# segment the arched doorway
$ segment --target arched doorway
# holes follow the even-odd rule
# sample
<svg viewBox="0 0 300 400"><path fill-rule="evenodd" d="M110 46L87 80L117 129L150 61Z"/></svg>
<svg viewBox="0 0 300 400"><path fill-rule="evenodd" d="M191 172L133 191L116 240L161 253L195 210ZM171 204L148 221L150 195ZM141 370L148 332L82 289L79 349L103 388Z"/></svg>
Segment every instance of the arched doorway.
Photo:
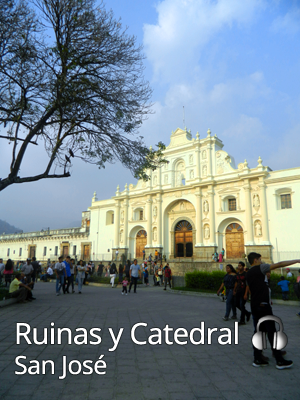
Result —
<svg viewBox="0 0 300 400"><path fill-rule="evenodd" d="M244 250L244 235L243 228L237 223L233 223L229 225L228 225L226 229L225 237L226 241L226 259L232 259L241 258L243 255L245 251Z"/></svg>
<svg viewBox="0 0 300 400"><path fill-rule="evenodd" d="M145 247L147 244L147 233L145 230L141 230L137 233L136 238L136 258L143 258L143 251Z"/></svg>
<svg viewBox="0 0 300 400"><path fill-rule="evenodd" d="M184 220L182 220L176 225L175 230L175 257L192 257L193 255L193 237L192 226L188 221Z"/></svg>

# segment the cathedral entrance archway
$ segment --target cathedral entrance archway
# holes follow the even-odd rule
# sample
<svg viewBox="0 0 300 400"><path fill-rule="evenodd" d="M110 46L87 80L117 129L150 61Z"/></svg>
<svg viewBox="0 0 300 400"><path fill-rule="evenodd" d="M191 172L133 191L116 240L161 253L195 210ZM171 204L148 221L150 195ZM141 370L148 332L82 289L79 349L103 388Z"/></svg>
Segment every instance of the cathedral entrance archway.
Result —
<svg viewBox="0 0 300 400"><path fill-rule="evenodd" d="M147 233L145 230L141 230L137 233L136 238L136 258L143 258L143 249L144 251L146 244L147 246Z"/></svg>
<svg viewBox="0 0 300 400"><path fill-rule="evenodd" d="M191 223L185 220L182 220L176 225L175 230L175 257L192 257L193 255L193 229Z"/></svg>
<svg viewBox="0 0 300 400"><path fill-rule="evenodd" d="M241 258L245 252L244 249L244 235L243 228L237 223L233 223L229 225L228 225L226 229L225 237L226 243L226 259L234 259Z"/></svg>

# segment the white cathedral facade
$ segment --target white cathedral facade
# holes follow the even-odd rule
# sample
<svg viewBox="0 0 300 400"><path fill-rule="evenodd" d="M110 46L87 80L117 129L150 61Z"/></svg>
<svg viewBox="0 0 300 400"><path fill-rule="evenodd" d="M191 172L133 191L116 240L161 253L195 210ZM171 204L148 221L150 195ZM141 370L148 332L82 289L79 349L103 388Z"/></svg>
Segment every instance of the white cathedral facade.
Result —
<svg viewBox="0 0 300 400"><path fill-rule="evenodd" d="M279 261L279 254L285 254L288 258L298 251L298 237L300 237L300 168L274 171L264 165L259 157L255 168L249 168L246 160L236 166L233 157L223 150L223 142L208 129L206 138L200 138L198 132L195 139L188 130L177 129L171 136L170 143L164 152L165 159L169 162L150 174L151 178L148 182L138 181L136 185L125 185L124 191L117 188L115 196L110 199L98 201L95 193L90 207L82 215L82 226L78 228L16 234L0 235L0 257L18 260L34 255L39 259L46 259L68 254L89 260L111 260L117 250L120 257L124 253L128 259L142 258L144 249L146 256L159 250L169 260L211 261L213 252L225 249L226 260L239 260L251 251L259 252L265 261Z"/></svg>

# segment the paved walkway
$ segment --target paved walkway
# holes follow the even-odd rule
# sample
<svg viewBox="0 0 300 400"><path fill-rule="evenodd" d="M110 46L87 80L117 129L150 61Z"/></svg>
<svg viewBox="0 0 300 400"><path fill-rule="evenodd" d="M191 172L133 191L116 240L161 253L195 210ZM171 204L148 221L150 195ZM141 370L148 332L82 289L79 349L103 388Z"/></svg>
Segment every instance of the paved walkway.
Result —
<svg viewBox="0 0 300 400"><path fill-rule="evenodd" d="M270 357L270 365L264 368L252 368L252 353L251 340L253 328L251 322L239 328L239 344L220 346L217 341L220 332L212 333L212 344L194 346L189 340L187 345L168 344L138 346L132 342L130 335L131 327L138 322L148 323L147 327L142 327L137 330L136 338L141 341L147 340L151 333L150 329L154 327L162 329L167 325L175 329L181 327L190 332L191 328L200 327L200 321L205 321L205 328L234 328L234 321L222 322L225 306L218 298L204 297L178 296L167 293L160 288L138 288L138 293L122 297L120 288L115 289L99 287L84 287L82 295L74 294L55 296L53 283L38 283L34 292L37 300L31 303L13 305L0 310L1 325L0 336L0 400L12 400L16 398L20 400L91 400L120 399L124 400L163 399L185 400L196 399L270 399L287 400L299 398L299 376L300 354L299 337L300 319L295 315L299 308L282 305L273 306L274 314L282 318L289 341L287 348L288 356L295 362L292 369L280 371L275 368L275 362L268 348L264 353ZM50 330L51 322L55 322L55 327L69 327L75 336L75 329L80 327L89 330L97 327L101 328L102 343L98 345L68 345L64 337L62 345L55 344L29 345L22 338L21 345L16 345L16 322L27 323L38 329L38 341L43 339L43 328ZM92 360L96 362L102 353L107 366L107 375L69 375L63 380L58 379L62 372L62 358L67 355L67 360ZM53 360L55 364L55 374L18 375L14 373L23 369L15 364L15 357L22 355L27 357L26 362L19 360L28 366L31 360ZM117 350L113 352L107 351L113 345L107 328L112 328L116 333L122 326L124 330ZM199 340L199 335L195 334L195 340ZM175 340L172 333L169 340Z"/></svg>

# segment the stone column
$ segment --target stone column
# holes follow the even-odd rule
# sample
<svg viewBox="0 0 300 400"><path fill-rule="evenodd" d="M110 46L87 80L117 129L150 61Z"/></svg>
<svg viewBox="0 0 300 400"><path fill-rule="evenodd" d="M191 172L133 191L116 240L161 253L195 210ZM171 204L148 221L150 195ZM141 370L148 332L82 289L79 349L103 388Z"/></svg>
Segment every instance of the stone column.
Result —
<svg viewBox="0 0 300 400"><path fill-rule="evenodd" d="M124 201L124 240L124 247L127 248L128 248L128 214L128 201L127 197Z"/></svg>
<svg viewBox="0 0 300 400"><path fill-rule="evenodd" d="M196 178L199 179L200 179L201 176L200 171L200 141L199 134L197 131L197 141L198 141L195 154L196 154Z"/></svg>
<svg viewBox="0 0 300 400"><path fill-rule="evenodd" d="M246 221L247 227L246 225L247 233L247 243L245 244L253 245L253 225L252 216L251 195L251 187L249 181L249 179L247 179L243 182L245 183L244 187L245 193L245 203Z"/></svg>
<svg viewBox="0 0 300 400"><path fill-rule="evenodd" d="M241 209L240 204L240 194L238 191L237 196L237 205L236 203L237 210L240 210Z"/></svg>
<svg viewBox="0 0 300 400"><path fill-rule="evenodd" d="M215 246L216 244L215 233L215 216L214 197L214 187L213 185L209 185L208 187L209 205L210 226L210 242L212 246Z"/></svg>
<svg viewBox="0 0 300 400"><path fill-rule="evenodd" d="M209 138L209 141L207 145L207 153L208 167L207 176L210 177L212 176L212 146L211 137L211 133L210 129L208 129L207 134L207 138Z"/></svg>
<svg viewBox="0 0 300 400"><path fill-rule="evenodd" d="M269 236L268 217L267 205L266 194L266 185L263 179L262 177L259 184L260 190L261 205L262 225L262 232L263 240L265 244L269 244Z"/></svg>
<svg viewBox="0 0 300 400"><path fill-rule="evenodd" d="M212 175L212 157L211 152L212 154L212 149L211 144L208 144L207 149L207 161L208 159L207 167L208 165L207 177L211 177Z"/></svg>
<svg viewBox="0 0 300 400"><path fill-rule="evenodd" d="M201 246L203 246L203 240L202 221L202 197L201 188L198 189L198 194L196 191L196 246L195 244L196 247Z"/></svg>
<svg viewBox="0 0 300 400"><path fill-rule="evenodd" d="M162 219L162 196L160 192L157 196L157 239L158 247L162 247L162 228L163 224Z"/></svg>
<svg viewBox="0 0 300 400"><path fill-rule="evenodd" d="M146 208L147 227L147 246L145 247L152 247L152 203L153 203L151 195L147 195Z"/></svg>
<svg viewBox="0 0 300 400"><path fill-rule="evenodd" d="M158 184L158 188L161 189L162 181L162 168L160 167L158 168L157 168Z"/></svg>
<svg viewBox="0 0 300 400"><path fill-rule="evenodd" d="M116 201L115 210L114 221L115 229L114 234L115 232L114 243L114 248L119 248L119 244L120 228L120 201L118 200Z"/></svg>

